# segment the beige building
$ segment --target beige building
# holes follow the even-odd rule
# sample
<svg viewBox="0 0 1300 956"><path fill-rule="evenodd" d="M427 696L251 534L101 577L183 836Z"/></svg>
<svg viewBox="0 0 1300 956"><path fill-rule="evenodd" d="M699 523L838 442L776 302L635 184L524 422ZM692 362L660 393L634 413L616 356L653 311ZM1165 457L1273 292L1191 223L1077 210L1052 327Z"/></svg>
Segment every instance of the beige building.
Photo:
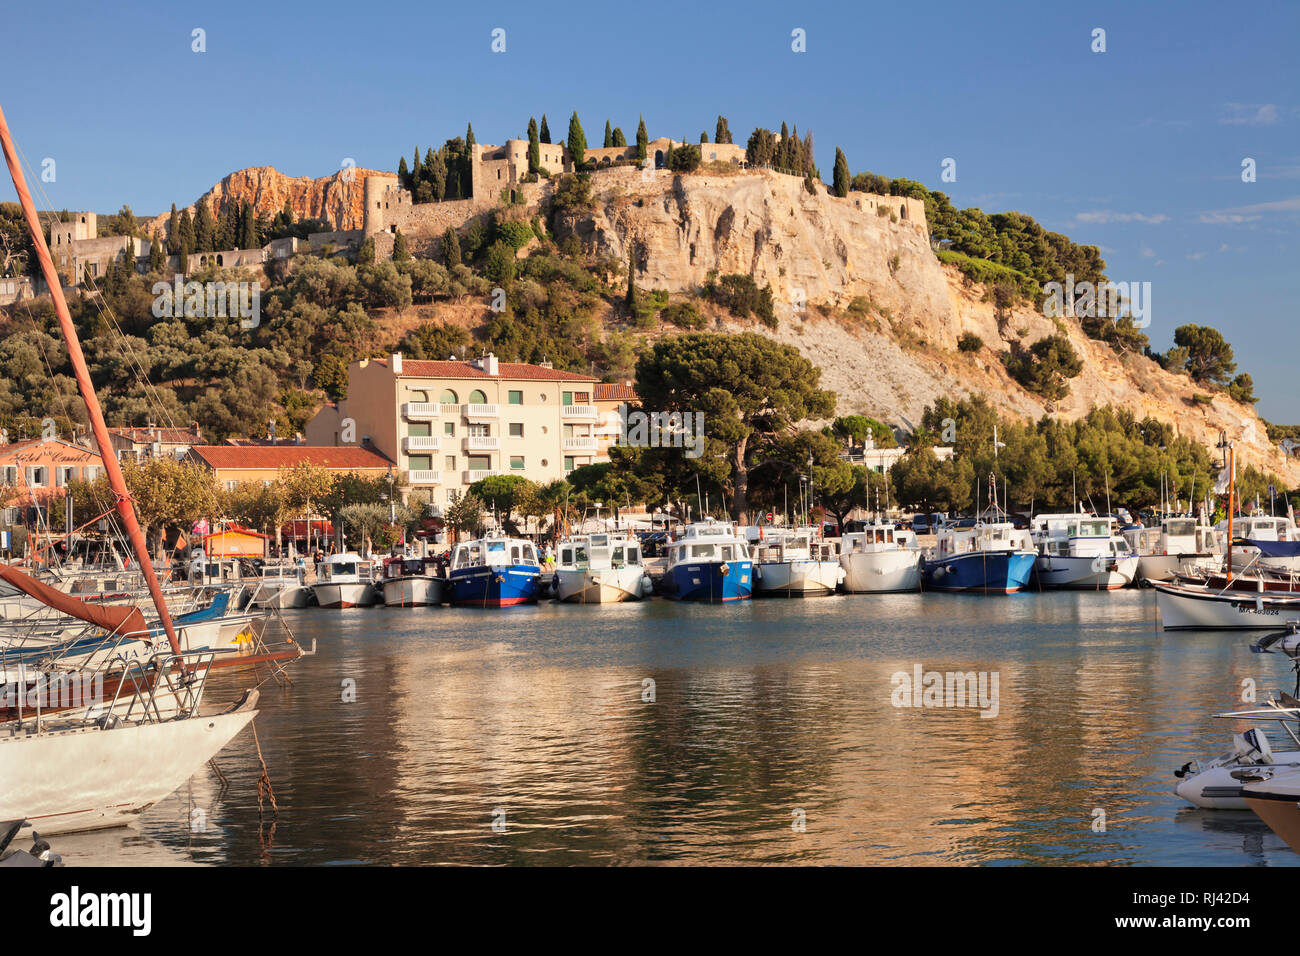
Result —
<svg viewBox="0 0 1300 956"><path fill-rule="evenodd" d="M251 482L268 485L275 481L283 471L305 465L323 469L333 474L355 474L366 479L394 475L392 462L369 449L348 447L330 448L316 448L300 445L249 446L235 445L194 445L186 454L186 460L198 463L209 469L220 487L230 490L241 484Z"/></svg>
<svg viewBox="0 0 1300 956"><path fill-rule="evenodd" d="M540 483L563 477L575 468L604 458L596 431L601 419L595 400L596 378L563 371L544 365L499 362L493 354L471 361L412 361L394 353L385 359L362 360L349 366L348 399L322 409L306 426L307 445L354 445L371 448L396 462L398 471L406 473L408 489L429 489L433 503L445 504L473 483L493 474L516 474Z"/></svg>

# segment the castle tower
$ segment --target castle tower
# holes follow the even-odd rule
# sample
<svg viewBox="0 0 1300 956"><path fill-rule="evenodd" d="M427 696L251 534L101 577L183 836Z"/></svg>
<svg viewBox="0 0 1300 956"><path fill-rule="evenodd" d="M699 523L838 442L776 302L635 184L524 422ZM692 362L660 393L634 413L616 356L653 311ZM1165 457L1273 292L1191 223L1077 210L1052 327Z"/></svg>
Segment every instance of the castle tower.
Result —
<svg viewBox="0 0 1300 956"><path fill-rule="evenodd" d="M395 175L370 175L364 179L364 199L363 234L368 237L380 232L386 231L395 218L394 204L400 204L400 185Z"/></svg>

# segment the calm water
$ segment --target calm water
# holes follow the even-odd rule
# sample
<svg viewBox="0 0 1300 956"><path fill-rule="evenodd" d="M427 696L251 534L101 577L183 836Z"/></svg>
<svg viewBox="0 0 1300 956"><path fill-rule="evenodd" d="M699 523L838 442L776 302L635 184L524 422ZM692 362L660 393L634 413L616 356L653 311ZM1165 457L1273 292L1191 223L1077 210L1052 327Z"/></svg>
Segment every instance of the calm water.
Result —
<svg viewBox="0 0 1300 956"><path fill-rule="evenodd" d="M247 730L217 760L230 786L206 771L145 815L138 829L61 837L57 846L70 864L636 864L640 863L1293 865L1300 860L1252 814L1197 811L1171 795L1172 770L1187 760L1224 751L1232 725L1207 715L1235 706L1243 679L1254 678L1262 692L1294 686L1285 657L1251 654L1243 634L1162 634L1150 591L984 597L934 594L753 601L717 608L658 601L600 607L546 605L500 611L371 609L289 612L299 637L318 640L318 654L293 666L294 687L264 686L257 732L281 811L259 827L255 741ZM998 672L1000 713L984 720L976 710L906 709L891 706L891 674L924 669ZM226 672L210 681L209 698L229 699L250 676ZM1106 832L1092 830L1097 807L1106 814ZM355 682L355 703L341 700L348 680ZM654 702L643 701L645 679L653 680Z"/></svg>

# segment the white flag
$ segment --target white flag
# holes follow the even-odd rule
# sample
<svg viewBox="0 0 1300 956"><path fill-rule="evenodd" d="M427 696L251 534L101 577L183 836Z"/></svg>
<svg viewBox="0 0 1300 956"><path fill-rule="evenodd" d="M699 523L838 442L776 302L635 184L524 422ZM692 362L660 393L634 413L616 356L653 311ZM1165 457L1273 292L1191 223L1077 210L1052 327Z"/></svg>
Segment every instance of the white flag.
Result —
<svg viewBox="0 0 1300 956"><path fill-rule="evenodd" d="M1220 473L1214 485L1213 490L1215 494L1227 494L1229 486L1229 470L1225 467Z"/></svg>

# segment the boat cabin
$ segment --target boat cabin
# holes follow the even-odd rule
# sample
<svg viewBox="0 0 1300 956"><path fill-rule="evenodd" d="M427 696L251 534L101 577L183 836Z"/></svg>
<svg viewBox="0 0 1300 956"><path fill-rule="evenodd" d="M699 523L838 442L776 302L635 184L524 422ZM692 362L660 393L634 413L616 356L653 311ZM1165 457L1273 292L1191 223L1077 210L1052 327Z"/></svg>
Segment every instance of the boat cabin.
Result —
<svg viewBox="0 0 1300 956"><path fill-rule="evenodd" d="M565 568L592 569L622 568L642 565L640 543L621 534L591 534L560 542L558 566Z"/></svg>
<svg viewBox="0 0 1300 956"><path fill-rule="evenodd" d="M344 552L330 555L317 565L317 584L340 583L366 583L373 579L373 566L354 552Z"/></svg>
<svg viewBox="0 0 1300 956"><path fill-rule="evenodd" d="M977 522L972 528L950 527L941 528L938 533L937 554L942 557L973 552L1008 551L1031 551L1036 550L1029 530L1017 530L1011 522Z"/></svg>
<svg viewBox="0 0 1300 956"><path fill-rule="evenodd" d="M407 577L423 577L434 576L436 572L436 559L432 557L422 557L406 555L391 557L385 560L383 566L383 580L392 580Z"/></svg>
<svg viewBox="0 0 1300 956"><path fill-rule="evenodd" d="M451 569L456 570L465 568L486 566L499 567L514 565L539 565L538 557L534 543L524 539L502 538L484 538L461 543L456 548L452 558Z"/></svg>
<svg viewBox="0 0 1300 956"><path fill-rule="evenodd" d="M907 529L900 529L888 521L866 525L861 531L847 532L841 538L841 554L860 553L874 553L906 549L916 549L918 544L915 532Z"/></svg>

